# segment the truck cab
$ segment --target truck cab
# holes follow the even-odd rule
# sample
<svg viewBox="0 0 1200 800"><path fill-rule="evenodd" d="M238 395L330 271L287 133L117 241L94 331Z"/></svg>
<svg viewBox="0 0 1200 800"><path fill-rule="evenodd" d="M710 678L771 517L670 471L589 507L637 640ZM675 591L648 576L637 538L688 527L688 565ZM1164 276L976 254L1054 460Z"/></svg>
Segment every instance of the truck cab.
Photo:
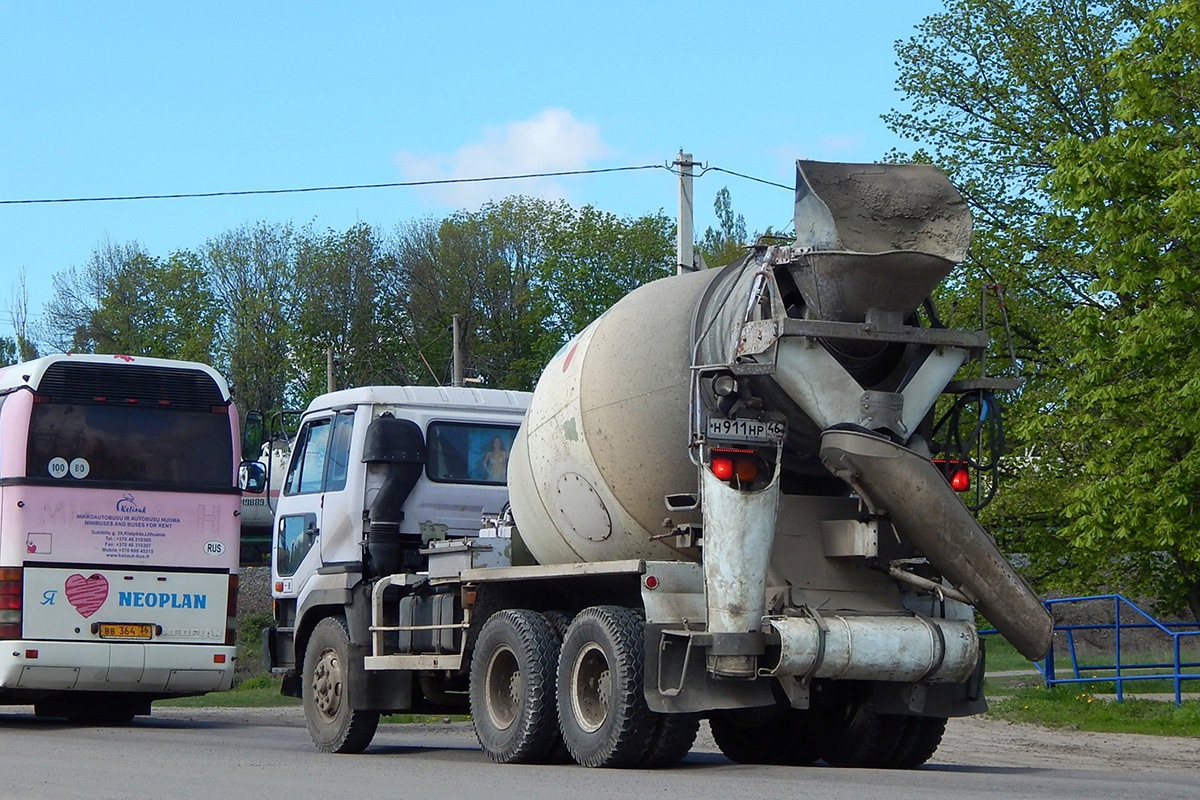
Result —
<svg viewBox="0 0 1200 800"><path fill-rule="evenodd" d="M529 393L486 389L381 386L342 390L317 397L303 414L280 493L273 526L272 584L276 623L264 637L271 671L285 673L284 693L300 697L299 675L308 638L321 619L339 617L356 656L366 652L370 622L370 583L376 578L400 572L420 574L427 558L421 552L435 542L478 535L482 516L499 514L508 499L505 474L509 449L528 405ZM394 699L395 708L408 707L403 697Z"/></svg>

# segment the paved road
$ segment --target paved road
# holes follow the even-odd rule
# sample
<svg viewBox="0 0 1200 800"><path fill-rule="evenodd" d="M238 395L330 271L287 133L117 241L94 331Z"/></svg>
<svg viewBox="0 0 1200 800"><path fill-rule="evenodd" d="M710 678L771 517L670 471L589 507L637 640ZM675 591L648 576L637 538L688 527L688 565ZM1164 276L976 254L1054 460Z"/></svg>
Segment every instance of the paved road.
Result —
<svg viewBox="0 0 1200 800"><path fill-rule="evenodd" d="M493 765L476 749L469 725L383 726L367 753L357 756L328 756L313 750L296 710L162 710L127 727L70 726L34 718L27 708L0 709L0 798L147 798L177 800L255 797L289 800L344 797L534 799L644 798L820 798L953 800L1010 798L1116 800L1136 797L1166 800L1200 797L1200 743L1184 739L1164 748L1160 741L1146 743L1160 758L1146 761L1126 740L1077 733L1069 747L1050 734L1020 726L973 721L957 726L934 762L916 771L741 766L725 760L705 737L680 767L655 771L588 770L574 766ZM1110 753L1135 753L1127 764Z"/></svg>

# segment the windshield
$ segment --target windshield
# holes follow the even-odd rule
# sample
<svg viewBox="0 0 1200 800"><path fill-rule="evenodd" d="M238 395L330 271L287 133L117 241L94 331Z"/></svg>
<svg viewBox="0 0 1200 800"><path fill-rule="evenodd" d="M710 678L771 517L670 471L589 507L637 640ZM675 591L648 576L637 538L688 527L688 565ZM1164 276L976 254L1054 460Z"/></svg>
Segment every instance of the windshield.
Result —
<svg viewBox="0 0 1200 800"><path fill-rule="evenodd" d="M176 488L230 489L234 484L231 429L228 414L175 408L165 409L97 404L41 403L33 405L30 423L26 475L30 478L51 478L72 481L153 484Z"/></svg>

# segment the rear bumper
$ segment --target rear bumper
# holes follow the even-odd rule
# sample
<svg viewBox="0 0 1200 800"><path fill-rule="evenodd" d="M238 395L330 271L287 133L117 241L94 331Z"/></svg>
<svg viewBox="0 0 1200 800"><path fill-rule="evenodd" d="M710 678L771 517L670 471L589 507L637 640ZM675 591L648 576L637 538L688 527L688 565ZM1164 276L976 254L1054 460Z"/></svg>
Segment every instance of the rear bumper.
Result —
<svg viewBox="0 0 1200 800"><path fill-rule="evenodd" d="M0 690L49 690L102 691L191 694L226 690L231 687L234 673L235 647L222 645L51 642L34 640L7 640L0 643Z"/></svg>

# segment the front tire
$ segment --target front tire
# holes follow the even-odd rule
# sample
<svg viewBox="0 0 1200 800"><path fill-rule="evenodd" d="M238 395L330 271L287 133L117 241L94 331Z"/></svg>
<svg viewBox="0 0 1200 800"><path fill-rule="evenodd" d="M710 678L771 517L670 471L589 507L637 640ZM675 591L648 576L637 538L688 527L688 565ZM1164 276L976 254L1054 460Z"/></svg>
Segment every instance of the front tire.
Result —
<svg viewBox="0 0 1200 800"><path fill-rule="evenodd" d="M379 719L379 712L353 708L350 698L350 667L352 658L348 633L345 623L338 617L329 617L320 621L313 630L305 652L302 691L306 723L311 737L319 751L334 753L360 753L369 745L375 733Z"/></svg>
<svg viewBox="0 0 1200 800"><path fill-rule="evenodd" d="M475 731L481 747L491 760L501 763L538 763L546 760L559 743L555 705L555 675L559 649L558 640L549 622L539 613L527 610L505 610L492 615L481 630L472 655L470 678L470 708Z"/></svg>
<svg viewBox="0 0 1200 800"><path fill-rule="evenodd" d="M626 767L638 765L647 752L655 731L656 718L646 704L643 692L644 657L643 624L640 615L632 609L618 606L596 606L584 610L572 621L563 642L558 665L558 708L560 727L566 747L576 762L587 767Z"/></svg>

